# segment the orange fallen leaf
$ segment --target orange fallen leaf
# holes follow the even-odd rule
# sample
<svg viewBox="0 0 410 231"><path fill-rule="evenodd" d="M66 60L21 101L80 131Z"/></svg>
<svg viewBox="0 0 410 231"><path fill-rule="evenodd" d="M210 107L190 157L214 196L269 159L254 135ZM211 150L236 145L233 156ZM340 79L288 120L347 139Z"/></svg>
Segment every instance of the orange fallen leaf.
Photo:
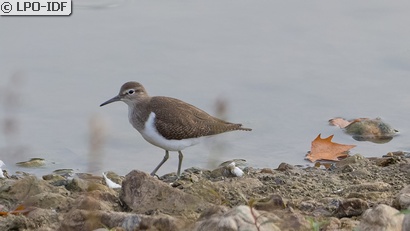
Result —
<svg viewBox="0 0 410 231"><path fill-rule="evenodd" d="M14 215L18 215L21 214L26 215L30 212L36 208L32 207L25 207L25 206L21 204L17 206L13 211L5 212L0 212L0 216L6 216L10 214Z"/></svg>
<svg viewBox="0 0 410 231"><path fill-rule="evenodd" d="M333 135L323 139L321 138L321 134L319 134L316 139L312 141L311 147L311 151L306 156L306 158L312 162L314 162L318 160L327 160L336 161L340 160L337 158L344 158L348 156L346 152L350 150L352 148L357 146L355 145L348 145L335 143L331 141L333 137Z"/></svg>
<svg viewBox="0 0 410 231"><path fill-rule="evenodd" d="M329 122L330 125L336 126L340 128L344 128L350 124L351 122L352 121L344 120L346 119L339 117L335 117L337 118L330 119Z"/></svg>

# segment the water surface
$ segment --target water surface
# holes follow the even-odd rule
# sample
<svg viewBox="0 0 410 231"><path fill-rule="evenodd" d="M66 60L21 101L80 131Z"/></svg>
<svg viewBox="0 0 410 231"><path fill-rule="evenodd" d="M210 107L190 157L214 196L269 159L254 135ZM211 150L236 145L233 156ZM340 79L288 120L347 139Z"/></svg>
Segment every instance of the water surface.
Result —
<svg viewBox="0 0 410 231"><path fill-rule="evenodd" d="M120 102L100 108L101 103L117 94L121 85L128 80L140 81L151 95L165 95L181 99L216 115L215 104L219 99L227 103L226 119L253 128L253 132L232 132L185 150L184 168L193 166L209 167L210 160L223 161L234 158L245 158L251 166L276 168L282 161L293 164L307 164L303 157L310 148L310 143L320 132L325 137L335 133L334 142L358 145L351 151L366 156L380 156L392 151L410 149L407 132L410 128L408 117L410 77L410 32L404 23L410 21L410 1L388 1L361 2L353 1L265 1L261 2L245 1L99 1L88 0L74 5L71 17L1 17L0 22L0 80L2 105L0 120L11 120L16 126L0 135L0 159L7 164L6 169L12 172L22 170L13 164L34 157L43 157L49 162L43 169L22 169L39 174L60 168L72 168L78 171L98 172L112 170L124 175L134 168L149 172L163 159L164 151L147 143L128 123L126 105ZM337 128L328 126L327 119L340 116L350 119L358 117L380 117L402 133L385 145L356 141ZM104 142L90 149L90 121L94 121L101 134L106 134ZM160 170L159 174L176 171L178 157L173 152L170 159Z"/></svg>

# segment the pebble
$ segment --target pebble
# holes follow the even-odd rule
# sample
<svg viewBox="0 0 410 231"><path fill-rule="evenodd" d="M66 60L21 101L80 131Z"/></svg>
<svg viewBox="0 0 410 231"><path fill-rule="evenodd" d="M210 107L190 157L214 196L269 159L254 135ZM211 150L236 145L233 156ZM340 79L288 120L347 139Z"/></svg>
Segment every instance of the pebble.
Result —
<svg viewBox="0 0 410 231"><path fill-rule="evenodd" d="M45 160L42 158L31 158L30 160L16 163L16 165L23 167L31 168L35 168L40 167L45 165Z"/></svg>
<svg viewBox="0 0 410 231"><path fill-rule="evenodd" d="M0 162L0 178L5 178L4 174L3 173L2 167L6 165L4 163L1 159Z"/></svg>
<svg viewBox="0 0 410 231"><path fill-rule="evenodd" d="M376 231L380 230L397 231L402 231L402 224L404 219L404 215L402 214L396 209L384 204L380 204L374 208L366 210L361 217L361 221L358 227L358 230L368 231L372 230Z"/></svg>
<svg viewBox="0 0 410 231"><path fill-rule="evenodd" d="M359 121L351 123L351 124L345 127L345 131L352 136L355 140L362 141L370 141L376 143L384 143L388 142L393 139L393 137L399 132L393 128L388 124L384 122L379 118L375 119L363 119Z"/></svg>
<svg viewBox="0 0 410 231"><path fill-rule="evenodd" d="M345 199L339 202L339 205L336 211L335 210L335 214L338 218L347 217L360 216L363 212L369 208L369 206L367 202L361 199L357 198L348 198L350 199Z"/></svg>
<svg viewBox="0 0 410 231"><path fill-rule="evenodd" d="M410 184L399 191L399 193L397 193L393 202L394 207L398 208L399 209L409 209L410 207Z"/></svg>

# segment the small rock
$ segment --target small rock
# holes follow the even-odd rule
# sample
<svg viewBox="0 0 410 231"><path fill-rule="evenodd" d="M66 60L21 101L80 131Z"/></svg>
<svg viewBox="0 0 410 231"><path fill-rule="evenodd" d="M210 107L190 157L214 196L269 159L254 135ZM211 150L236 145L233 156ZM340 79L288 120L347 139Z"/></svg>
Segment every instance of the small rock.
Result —
<svg viewBox="0 0 410 231"><path fill-rule="evenodd" d="M78 197L75 202L74 205L75 208L78 209L94 211L95 210L103 210L108 211L112 210L111 206L109 204L104 202L106 201L100 200L91 196L85 195L81 195L83 196Z"/></svg>
<svg viewBox="0 0 410 231"><path fill-rule="evenodd" d="M94 230L103 228L107 228L110 230L125 230L127 231L138 230L173 231L177 231L182 230L184 223L177 219L167 215L158 215L150 216L138 214L120 212L104 211L97 210L89 211L78 209L74 209L65 215L64 218L61 222L61 226L59 230L63 231L76 230Z"/></svg>
<svg viewBox="0 0 410 231"><path fill-rule="evenodd" d="M246 167L246 160L244 159L231 159L233 160L229 160L224 162L219 165L219 167L226 167L231 164L232 164L232 162L236 165L234 166L242 167Z"/></svg>
<svg viewBox="0 0 410 231"><path fill-rule="evenodd" d="M32 176L26 176L26 177L16 180L10 188L10 195L12 195L15 199L23 201L24 200L32 196L35 196L42 193L46 192L50 193L54 193L62 195L69 195L69 192L63 187L56 187L51 185L46 181L36 178L38 177Z"/></svg>
<svg viewBox="0 0 410 231"><path fill-rule="evenodd" d="M66 187L69 190L75 192L88 191L88 187L89 185L87 181L79 178L73 178L68 184Z"/></svg>
<svg viewBox="0 0 410 231"><path fill-rule="evenodd" d="M387 193L385 192L351 192L344 197L347 198L358 198L369 201L369 200L372 201L380 200L381 198L385 198L389 197Z"/></svg>
<svg viewBox="0 0 410 231"><path fill-rule="evenodd" d="M371 173L366 169L358 169L353 171L352 170L351 175L360 179L364 179L369 178L367 177L371 175Z"/></svg>
<svg viewBox="0 0 410 231"><path fill-rule="evenodd" d="M60 175L54 174L47 174L49 175L44 175L42 178L51 184L55 186L64 186L68 184L68 180L64 177Z"/></svg>
<svg viewBox="0 0 410 231"><path fill-rule="evenodd" d="M290 165L291 164L284 163L282 162L278 167L276 170L281 171L288 171L294 169L294 166Z"/></svg>
<svg viewBox="0 0 410 231"><path fill-rule="evenodd" d="M273 214L266 213L262 216L260 212L255 209L248 206L241 205L233 208L225 212L219 212L212 214L207 213L208 217L201 216L201 219L197 222L195 226L194 231L207 231L211 230L216 231L280 231L280 229L274 224L280 219Z"/></svg>
<svg viewBox="0 0 410 231"><path fill-rule="evenodd" d="M410 214L406 214L403 221L402 225L402 229L403 231L407 231L410 230Z"/></svg>
<svg viewBox="0 0 410 231"><path fill-rule="evenodd" d="M230 164L225 167L231 174L232 175L237 177L241 177L245 174L244 173L240 168L235 165L235 162L231 162Z"/></svg>
<svg viewBox="0 0 410 231"><path fill-rule="evenodd" d="M234 159L232 160L223 162L223 163L219 165L219 167L213 170L210 174L211 178L218 179L222 179L225 177L242 177L244 173L241 168L245 167L246 165L246 160L242 159Z"/></svg>
<svg viewBox="0 0 410 231"><path fill-rule="evenodd" d="M410 193L399 193L396 197L394 204L395 205L397 205L397 208L402 209L408 209L410 206Z"/></svg>
<svg viewBox="0 0 410 231"><path fill-rule="evenodd" d="M269 211L273 211L278 209L282 209L286 208L285 202L284 202L283 198L279 195L275 194L268 198L266 198L263 200L259 200L254 204L255 209L260 210Z"/></svg>
<svg viewBox="0 0 410 231"><path fill-rule="evenodd" d="M73 176L74 172L74 170L72 169L56 169L58 170L54 170L53 173L54 174L55 174L65 177L65 178Z"/></svg>
<svg viewBox="0 0 410 231"><path fill-rule="evenodd" d="M410 153L408 152L400 151L397 151L393 152L389 152L385 155L381 156L384 157L390 157L397 156L404 157L408 157Z"/></svg>
<svg viewBox="0 0 410 231"><path fill-rule="evenodd" d="M192 216L196 217L195 211L200 211L210 206L210 204L192 195L185 193L180 190L171 187L167 184L143 172L135 170L127 174L122 186L122 190L120 194L120 199L130 208L135 212L140 213L145 213L158 210L168 214L175 214L179 215L183 214L190 217Z"/></svg>
<svg viewBox="0 0 410 231"><path fill-rule="evenodd" d="M264 168L262 169L261 169L260 173L263 173L274 174L273 170L270 168Z"/></svg>
<svg viewBox="0 0 410 231"><path fill-rule="evenodd" d="M361 217L361 221L358 227L358 230L363 231L402 231L402 224L404 219L404 215L399 213L399 211L387 205L381 204L374 208L366 210Z"/></svg>
<svg viewBox="0 0 410 231"><path fill-rule="evenodd" d="M400 210L403 209L408 209L410 206L410 184L399 191L400 192L396 194L395 199L393 202L393 206Z"/></svg>
<svg viewBox="0 0 410 231"><path fill-rule="evenodd" d="M107 186L102 184L102 180L103 178L99 176L94 176L90 174L79 174L77 173L75 177L67 184L66 188L71 191L76 192L85 192L89 191L98 190L105 191L109 189Z"/></svg>
<svg viewBox="0 0 410 231"><path fill-rule="evenodd" d="M391 190L391 185L387 184L389 183L381 182L374 182L370 183L365 183L354 185L351 186L345 189L346 191L351 192L367 192L376 191L380 192L387 191Z"/></svg>
<svg viewBox="0 0 410 231"><path fill-rule="evenodd" d="M27 204L40 208L47 209L56 209L67 208L73 200L72 198L60 194L49 192L43 192L38 194L30 196L31 197L26 198L24 202Z"/></svg>
<svg viewBox="0 0 410 231"><path fill-rule="evenodd" d="M397 157L396 156L392 157L388 157L378 158L375 160L375 163L377 166L384 167L391 165L396 164L401 162L401 157Z"/></svg>
<svg viewBox="0 0 410 231"><path fill-rule="evenodd" d="M380 118L372 119L363 118L363 119L355 121L347 126L345 128L346 133L350 134L355 139L359 141L370 141L376 143L385 143L390 141L395 136L398 131L394 129L388 124L382 121Z"/></svg>
<svg viewBox="0 0 410 231"><path fill-rule="evenodd" d="M402 164L400 164L400 171L408 173L410 173L410 164L404 163Z"/></svg>
<svg viewBox="0 0 410 231"><path fill-rule="evenodd" d="M338 169L338 170L343 173L353 172L354 170L354 168L350 165L345 165L341 167Z"/></svg>
<svg viewBox="0 0 410 231"><path fill-rule="evenodd" d="M36 230L57 230L60 222L58 214L54 209L44 209L38 208L34 210L27 214L27 218L28 218L37 223L38 223Z"/></svg>
<svg viewBox="0 0 410 231"><path fill-rule="evenodd" d="M40 167L45 165L45 160L42 158L31 158L30 160L16 163L16 165L23 167L32 168Z"/></svg>
<svg viewBox="0 0 410 231"><path fill-rule="evenodd" d="M335 210L335 215L339 218L345 217L360 216L363 212L369 208L369 206L367 202L361 199L355 198L350 198L341 201L336 211Z"/></svg>
<svg viewBox="0 0 410 231"><path fill-rule="evenodd" d="M368 162L367 161L364 156L363 156L359 154L355 154L355 155L348 157L336 163L336 168L341 168L348 165L355 165L360 164Z"/></svg>
<svg viewBox="0 0 410 231"><path fill-rule="evenodd" d="M0 162L0 178L5 178L4 174L3 173L2 167L5 165L3 161L1 159Z"/></svg>
<svg viewBox="0 0 410 231"><path fill-rule="evenodd" d="M341 231L350 231L355 230L360 231L355 228L359 225L359 221L352 219L348 218L344 218L338 219L334 217L330 217L332 218L329 218L328 222L324 224L323 230L330 231L336 231L334 230Z"/></svg>

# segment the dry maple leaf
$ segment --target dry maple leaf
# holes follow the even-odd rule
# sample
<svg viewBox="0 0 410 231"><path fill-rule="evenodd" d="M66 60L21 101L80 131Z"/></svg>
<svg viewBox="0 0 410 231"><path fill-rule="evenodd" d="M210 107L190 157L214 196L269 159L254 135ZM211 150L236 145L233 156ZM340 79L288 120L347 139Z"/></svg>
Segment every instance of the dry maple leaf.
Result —
<svg viewBox="0 0 410 231"><path fill-rule="evenodd" d="M30 212L36 208L32 207L25 207L25 206L21 204L17 206L13 211L5 212L0 212L0 216L17 215L21 214L26 215Z"/></svg>
<svg viewBox="0 0 410 231"><path fill-rule="evenodd" d="M308 159L312 162L314 162L318 160L327 160L336 161L340 160L337 158L341 158L346 157L349 155L345 153L351 149L352 148L357 146L355 145L348 145L335 143L331 141L333 137L333 135L323 139L321 138L321 134L319 134L316 139L312 141L310 154L309 152L306 156L307 160Z"/></svg>
<svg viewBox="0 0 410 231"><path fill-rule="evenodd" d="M345 120L346 119L339 117L335 117L337 118L330 119L329 122L330 125L336 126L340 128L344 128L350 124L351 124L351 121Z"/></svg>
<svg viewBox="0 0 410 231"><path fill-rule="evenodd" d="M353 123L358 122L365 120L369 120L369 118L358 118L350 121L340 117L335 117L337 118L330 119L329 122L330 125L336 126L340 128L344 128Z"/></svg>

